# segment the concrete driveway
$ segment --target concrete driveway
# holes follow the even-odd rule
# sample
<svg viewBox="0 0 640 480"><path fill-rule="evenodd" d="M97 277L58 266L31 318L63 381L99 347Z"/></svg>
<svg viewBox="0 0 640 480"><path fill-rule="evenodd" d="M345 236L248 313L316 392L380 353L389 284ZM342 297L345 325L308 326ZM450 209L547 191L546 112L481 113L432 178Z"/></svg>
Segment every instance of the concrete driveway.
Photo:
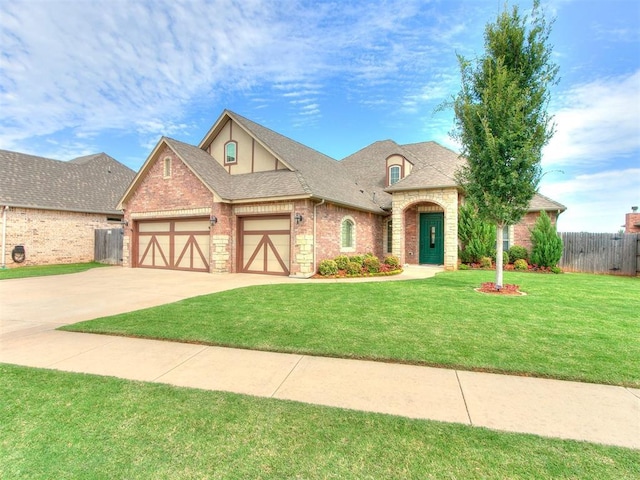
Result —
<svg viewBox="0 0 640 480"><path fill-rule="evenodd" d="M0 282L0 333L2 337L28 334L43 330L52 330L62 325L141 309L174 302L187 298L250 285L287 282L293 279L261 275L245 275L241 274L215 275L204 273L146 269L133 269L118 267L105 267L74 274L6 280Z"/></svg>
<svg viewBox="0 0 640 480"><path fill-rule="evenodd" d="M62 325L141 309L174 302L187 298L253 285L314 282L329 282L337 280L306 280L280 276L245 274L223 274L219 275L204 273L149 269L134 269L118 267L105 267L74 274L6 280L0 281L0 338L12 337L56 328ZM387 281L428 278L443 270L438 267L408 267L401 275L388 277L376 277L365 279L347 279L347 281Z"/></svg>

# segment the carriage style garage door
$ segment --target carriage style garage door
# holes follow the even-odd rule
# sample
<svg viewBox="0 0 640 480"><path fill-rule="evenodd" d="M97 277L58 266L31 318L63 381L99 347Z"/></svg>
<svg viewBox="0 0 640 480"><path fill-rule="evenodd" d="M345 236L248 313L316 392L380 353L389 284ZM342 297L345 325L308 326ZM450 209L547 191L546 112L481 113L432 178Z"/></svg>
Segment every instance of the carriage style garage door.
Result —
<svg viewBox="0 0 640 480"><path fill-rule="evenodd" d="M245 273L258 273L280 275L289 275L290 243L290 216L270 216L268 217L255 217L239 218L239 271Z"/></svg>
<svg viewBox="0 0 640 480"><path fill-rule="evenodd" d="M139 221L137 231L137 267L209 272L209 253L210 235L208 219L189 219L186 220Z"/></svg>

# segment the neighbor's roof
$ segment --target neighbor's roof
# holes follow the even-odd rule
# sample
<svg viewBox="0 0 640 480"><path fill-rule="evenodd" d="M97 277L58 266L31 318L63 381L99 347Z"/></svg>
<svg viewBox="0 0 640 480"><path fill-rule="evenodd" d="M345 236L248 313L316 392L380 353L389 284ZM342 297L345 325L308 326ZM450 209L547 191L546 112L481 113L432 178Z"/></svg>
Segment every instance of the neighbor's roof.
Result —
<svg viewBox="0 0 640 480"><path fill-rule="evenodd" d="M135 175L135 172L106 154L102 153L80 157L70 161L62 161L4 150L0 150L0 177L2 181L0 188L0 205L18 207L93 213L120 214L116 207L119 199Z"/></svg>

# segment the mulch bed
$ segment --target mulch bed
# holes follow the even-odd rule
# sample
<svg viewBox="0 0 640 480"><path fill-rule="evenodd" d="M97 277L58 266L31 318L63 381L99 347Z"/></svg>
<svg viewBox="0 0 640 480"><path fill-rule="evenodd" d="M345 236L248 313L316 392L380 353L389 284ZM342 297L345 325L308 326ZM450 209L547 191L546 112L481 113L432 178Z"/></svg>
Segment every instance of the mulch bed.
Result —
<svg viewBox="0 0 640 480"><path fill-rule="evenodd" d="M493 282L486 282L482 283L480 288L476 288L475 290L481 293L492 294L496 295L519 296L526 295L526 293L519 291L519 285L511 284L505 284L499 289L496 288L496 284Z"/></svg>

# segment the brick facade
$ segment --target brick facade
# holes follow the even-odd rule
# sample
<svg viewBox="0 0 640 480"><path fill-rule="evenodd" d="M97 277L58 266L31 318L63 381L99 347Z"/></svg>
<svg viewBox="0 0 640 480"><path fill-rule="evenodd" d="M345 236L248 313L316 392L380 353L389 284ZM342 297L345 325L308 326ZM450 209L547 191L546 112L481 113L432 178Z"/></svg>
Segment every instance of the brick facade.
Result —
<svg viewBox="0 0 640 480"><path fill-rule="evenodd" d="M536 222L540 215L540 212L529 212L523 217L519 223L513 226L513 237L510 236L510 246L517 245L525 247L530 252L532 247L531 238L531 231L534 227ZM547 212L553 226L557 224L558 213L554 212Z"/></svg>
<svg viewBox="0 0 640 480"><path fill-rule="evenodd" d="M103 214L71 212L11 207L6 213L6 240L4 264L9 268L25 266L76 263L90 262L94 260L94 230L101 229L117 228L121 225L116 222L108 222L106 218L117 218L117 216ZM24 245L26 255L23 263L17 264L12 260L11 253L14 247L20 244Z"/></svg>
<svg viewBox="0 0 640 480"><path fill-rule="evenodd" d="M382 258L384 248L383 233L386 217L371 213L354 210L329 203L326 203L317 207L317 222L316 226L317 256L318 262L325 259L330 259L342 254L351 255L370 253ZM341 231L343 219L351 219L355 224L355 247L351 249L343 249L341 243Z"/></svg>

